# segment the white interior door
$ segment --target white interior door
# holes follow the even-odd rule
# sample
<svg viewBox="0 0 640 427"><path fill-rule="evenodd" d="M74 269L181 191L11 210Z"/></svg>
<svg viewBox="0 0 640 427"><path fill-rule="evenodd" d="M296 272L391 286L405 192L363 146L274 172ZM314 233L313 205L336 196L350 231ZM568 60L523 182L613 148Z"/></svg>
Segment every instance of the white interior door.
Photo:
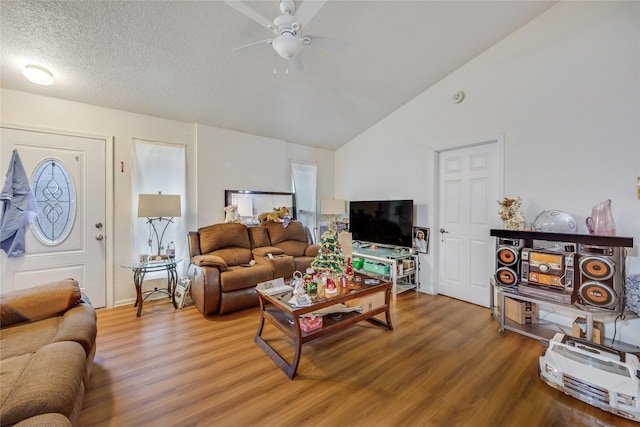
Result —
<svg viewBox="0 0 640 427"><path fill-rule="evenodd" d="M38 205L38 216L26 230L24 256L8 257L4 251L0 251L0 290L4 292L19 289L71 277L78 281L83 292L88 296L95 307L104 307L106 303L106 160L107 141L103 139L25 130L1 127L0 166L6 171L14 148L19 153ZM3 172L2 185L5 179Z"/></svg>
<svg viewBox="0 0 640 427"><path fill-rule="evenodd" d="M502 192L502 166L501 143L494 141L488 143L439 153L439 191L438 293L483 306L489 307L489 279L495 267L494 243L489 234L490 228L495 227L499 219L497 202Z"/></svg>

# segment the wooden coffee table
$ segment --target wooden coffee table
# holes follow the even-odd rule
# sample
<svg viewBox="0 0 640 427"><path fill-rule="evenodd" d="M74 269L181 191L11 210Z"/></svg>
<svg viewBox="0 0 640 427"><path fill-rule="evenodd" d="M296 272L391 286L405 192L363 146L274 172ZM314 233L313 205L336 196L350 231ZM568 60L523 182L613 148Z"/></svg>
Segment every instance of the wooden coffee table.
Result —
<svg viewBox="0 0 640 427"><path fill-rule="evenodd" d="M365 284L365 279L372 279L361 275L362 282L348 287L338 286L338 293L331 295L321 294L311 306L305 307L294 307L288 303L292 296L292 292L270 295L258 290L261 313L260 323L254 339L256 343L291 379L295 376L300 359L303 344L338 331L348 326L364 320L384 326L390 330L393 329L391 321L389 305L392 283L380 281L376 284ZM355 312L342 313L338 316L327 315L323 316L323 324L321 328L306 332L302 330L299 317L338 304L350 303L359 303L362 307L362 312ZM271 323L292 341L296 351L291 364L263 339L262 335L265 319ZM385 313L386 322L372 316Z"/></svg>

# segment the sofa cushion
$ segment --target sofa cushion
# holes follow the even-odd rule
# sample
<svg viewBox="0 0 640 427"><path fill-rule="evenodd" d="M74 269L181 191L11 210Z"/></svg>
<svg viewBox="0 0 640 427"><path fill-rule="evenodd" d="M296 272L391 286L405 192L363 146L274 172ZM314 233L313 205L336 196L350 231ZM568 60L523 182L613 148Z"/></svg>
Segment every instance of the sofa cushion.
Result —
<svg viewBox="0 0 640 427"><path fill-rule="evenodd" d="M311 263L314 261L315 257L303 256L299 257L295 257L295 269L299 271L304 272L309 268L311 267Z"/></svg>
<svg viewBox="0 0 640 427"><path fill-rule="evenodd" d="M41 320L36 322L27 322L0 329L0 359L6 359L11 358L22 354L33 353L42 346L52 342L58 330L59 322L59 316L55 316L50 318Z"/></svg>
<svg viewBox="0 0 640 427"><path fill-rule="evenodd" d="M198 231L200 235L200 250L202 254L210 253L223 248L232 247L251 249L251 245L247 228L244 224L236 223L220 223L201 228Z"/></svg>
<svg viewBox="0 0 640 427"><path fill-rule="evenodd" d="M275 244L275 246L283 250L284 253L291 256L296 257L304 256L307 248L306 242L303 242L292 240L286 241Z"/></svg>
<svg viewBox="0 0 640 427"><path fill-rule="evenodd" d="M268 233L266 227L260 226L251 226L253 227L248 227L249 235L252 248L257 248L265 246L270 246L271 244Z"/></svg>
<svg viewBox="0 0 640 427"><path fill-rule="evenodd" d="M3 328L6 326L25 321L33 321L46 318L61 312L77 304L80 300L82 296L77 281L73 279L66 279L59 281L37 286L0 295L0 324Z"/></svg>
<svg viewBox="0 0 640 427"><path fill-rule="evenodd" d="M66 341L46 345L35 352L0 361L0 376L2 380L2 386L0 390L0 419L3 425L11 425L30 417L52 412L70 416L78 396L81 391L84 369L86 362L86 354L81 345L74 342Z"/></svg>
<svg viewBox="0 0 640 427"><path fill-rule="evenodd" d="M305 251L305 256L315 258L318 254L320 247L320 245L316 244L312 244L308 246Z"/></svg>
<svg viewBox="0 0 640 427"><path fill-rule="evenodd" d="M71 341L79 343L85 349L85 357L89 356L94 346L97 331L95 310L91 305L83 303L66 311L63 315L56 316L34 322L27 322L16 324L0 329L0 357L4 359L35 352L43 346L54 342Z"/></svg>
<svg viewBox="0 0 640 427"><path fill-rule="evenodd" d="M248 264L253 259L251 249L238 247L228 247L211 252L210 255L214 255L219 257L225 261L227 265L227 267L236 266L243 264Z"/></svg>
<svg viewBox="0 0 640 427"><path fill-rule="evenodd" d="M251 251L253 255L259 257L268 257L269 254L274 255L281 255L285 253L282 249L272 246L264 246L262 247L255 248Z"/></svg>
<svg viewBox="0 0 640 427"><path fill-rule="evenodd" d="M237 267L230 267L225 273L220 276L221 286L222 292L227 292L255 287L258 283L273 279L273 271L269 266L256 264L249 267L235 266Z"/></svg>
<svg viewBox="0 0 640 427"><path fill-rule="evenodd" d="M304 227L300 221L291 221L286 228L282 223L268 223L266 224L271 244L279 247L279 243L287 241L298 241L304 243L305 248L307 245L307 241Z"/></svg>
<svg viewBox="0 0 640 427"><path fill-rule="evenodd" d="M222 272L227 270L227 263L223 259L218 256L210 254L200 255L192 257L191 263L198 266L209 266L218 268Z"/></svg>

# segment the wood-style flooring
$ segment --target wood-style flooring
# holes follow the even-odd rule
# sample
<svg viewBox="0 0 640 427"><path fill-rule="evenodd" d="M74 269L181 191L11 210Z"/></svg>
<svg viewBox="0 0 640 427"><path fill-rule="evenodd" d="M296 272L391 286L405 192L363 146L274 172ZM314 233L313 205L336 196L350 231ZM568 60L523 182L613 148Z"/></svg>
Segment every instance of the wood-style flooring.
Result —
<svg viewBox="0 0 640 427"><path fill-rule="evenodd" d="M80 420L82 426L443 426L635 426L639 425L569 397L543 383L537 375L538 358L544 349L539 341L508 331L503 335L498 334L498 323L487 309L446 297L405 292L392 305L393 331L363 322L305 345L296 377L291 381L253 341L259 318L258 308L222 316L203 317L192 305L175 311L168 299L144 303L142 317L136 318L133 306L98 310L97 353ZM290 359L293 354L292 347L273 326L266 324L265 335Z"/></svg>

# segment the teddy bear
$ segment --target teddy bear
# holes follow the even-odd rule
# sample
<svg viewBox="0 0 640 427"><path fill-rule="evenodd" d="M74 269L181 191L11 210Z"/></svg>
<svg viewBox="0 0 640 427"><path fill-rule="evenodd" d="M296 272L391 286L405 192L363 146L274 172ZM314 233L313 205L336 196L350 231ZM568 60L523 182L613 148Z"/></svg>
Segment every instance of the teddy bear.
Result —
<svg viewBox="0 0 640 427"><path fill-rule="evenodd" d="M283 206L278 209L271 212L264 212L259 214L258 218L261 224L268 222L284 222L284 218L289 215L289 208Z"/></svg>
<svg viewBox="0 0 640 427"><path fill-rule="evenodd" d="M238 211L238 209L236 205L229 205L224 208L225 214L225 223L239 223L240 221Z"/></svg>

